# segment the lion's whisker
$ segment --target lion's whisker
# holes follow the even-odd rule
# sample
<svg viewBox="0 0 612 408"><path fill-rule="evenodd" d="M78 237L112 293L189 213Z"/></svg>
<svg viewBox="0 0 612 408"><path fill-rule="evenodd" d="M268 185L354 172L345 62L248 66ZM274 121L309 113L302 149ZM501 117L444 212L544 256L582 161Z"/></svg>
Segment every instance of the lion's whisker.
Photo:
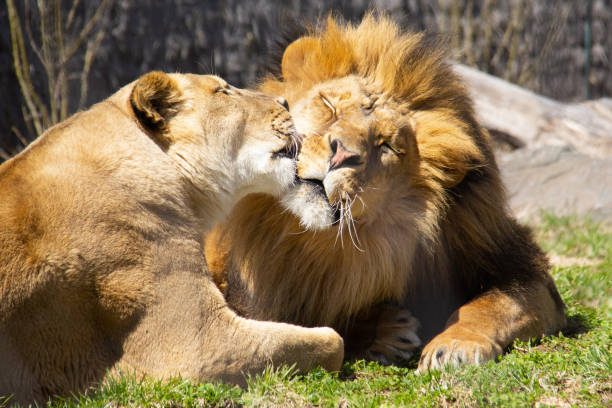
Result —
<svg viewBox="0 0 612 408"><path fill-rule="evenodd" d="M359 238L358 233L356 227L356 221L353 217L352 220L352 224L355 235L355 237L357 241L357 243L361 246L362 244ZM351 216L352 218L352 213Z"/></svg>
<svg viewBox="0 0 612 408"><path fill-rule="evenodd" d="M340 226L340 234L341 246L344 250L343 241L343 232L344 226L346 223L345 216L346 218L346 207L343 201L340 201L340 217L341 221Z"/></svg>
<svg viewBox="0 0 612 408"><path fill-rule="evenodd" d="M353 205L356 201L358 197L357 193L350 202L348 210L349 218L349 226L348 224L349 232L350 236L354 246L358 251L364 252L364 250L360 247L361 243L359 239L358 234L356 227L356 222L352 214L352 207ZM354 240L351 232L351 227L354 233ZM357 243L355 241L356 239Z"/></svg>
<svg viewBox="0 0 612 408"><path fill-rule="evenodd" d="M342 226L342 216L341 216L333 223L337 223L339 225L334 244L334 247L337 243L338 239L340 235L340 230ZM341 205L339 201L335 204L334 205L334 212L338 212L339 210L340 205Z"/></svg>
<svg viewBox="0 0 612 408"><path fill-rule="evenodd" d="M352 220L351 225L352 223L352 228L355 233L355 237L350 233L351 229L351 227L349 224L349 234L354 247L359 251L362 252L366 252L358 245L361 245L360 241L358 237L354 220Z"/></svg>
<svg viewBox="0 0 612 408"><path fill-rule="evenodd" d="M364 201L361 197L357 196L360 201L362 205L363 209L366 209L367 207Z"/></svg>
<svg viewBox="0 0 612 408"><path fill-rule="evenodd" d="M297 160L299 153L299 145L298 140L294 139L293 140L292 142L294 155L293 157L296 161Z"/></svg>
<svg viewBox="0 0 612 408"><path fill-rule="evenodd" d="M339 236L340 237L341 245L342 249L344 249L343 242L343 230L344 226L345 210L344 205L342 200L339 200L338 202L340 210L339 225L335 243L337 243L338 237Z"/></svg>
<svg viewBox="0 0 612 408"><path fill-rule="evenodd" d="M365 251L359 247L355 241L355 240L360 244L361 244L359 240L354 218L353 218L351 209L352 205L355 201L355 197L350 203L347 210L348 218L347 225L348 223L348 232L354 247L361 252ZM353 230L355 234L354 238L351 230Z"/></svg>
<svg viewBox="0 0 612 408"><path fill-rule="evenodd" d="M340 202L338 202L332 206L334 213L338 212L339 206L340 206ZM339 216L339 218L331 223L330 226L332 226L339 223L341 218Z"/></svg>
<svg viewBox="0 0 612 408"><path fill-rule="evenodd" d="M308 232L308 228L303 229L302 231L292 232L287 233L287 235L300 235L305 233Z"/></svg>

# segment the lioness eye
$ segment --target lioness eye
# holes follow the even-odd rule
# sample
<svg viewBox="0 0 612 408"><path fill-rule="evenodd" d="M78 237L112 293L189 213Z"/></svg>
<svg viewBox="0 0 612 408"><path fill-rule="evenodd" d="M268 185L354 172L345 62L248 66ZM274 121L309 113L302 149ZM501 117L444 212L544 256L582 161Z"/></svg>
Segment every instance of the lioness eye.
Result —
<svg viewBox="0 0 612 408"><path fill-rule="evenodd" d="M229 92L227 88L223 87L219 87L213 92L218 93L222 93L228 95L229 95Z"/></svg>

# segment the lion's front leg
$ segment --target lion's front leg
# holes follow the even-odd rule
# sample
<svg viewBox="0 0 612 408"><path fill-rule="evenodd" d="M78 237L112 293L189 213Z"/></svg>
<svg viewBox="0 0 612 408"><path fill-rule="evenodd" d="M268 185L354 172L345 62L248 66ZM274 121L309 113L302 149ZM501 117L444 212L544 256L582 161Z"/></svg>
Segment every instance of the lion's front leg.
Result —
<svg viewBox="0 0 612 408"><path fill-rule="evenodd" d="M562 304L551 280L547 277L549 281L533 281L528 288L505 290L495 289L485 293L458 309L447 321L446 329L427 344L422 353L418 368L419 373L432 369L439 369L446 365L472 364L479 365L497 357L516 339L525 340L556 332L565 326L565 318Z"/></svg>

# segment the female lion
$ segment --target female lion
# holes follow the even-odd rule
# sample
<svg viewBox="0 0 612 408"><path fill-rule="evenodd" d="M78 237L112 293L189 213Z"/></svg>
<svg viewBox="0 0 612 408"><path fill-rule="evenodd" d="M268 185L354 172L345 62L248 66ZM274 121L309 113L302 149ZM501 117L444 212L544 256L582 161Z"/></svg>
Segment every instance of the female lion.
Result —
<svg viewBox="0 0 612 408"><path fill-rule="evenodd" d="M268 364L295 363L300 370L320 365L328 369L339 369L343 356L343 340L330 328L307 329L280 323L259 322L237 317L228 307L204 268L203 233L228 212L234 202L251 192L279 193L291 185L295 177L295 160L299 139L282 100L234 88L218 77L150 72L104 101L49 129L23 152L0 166L0 396L13 395L13 402L42 402L54 395L69 395L101 380L108 369L121 369L158 377L177 375L197 380L214 379L242 382L244 372L260 371Z"/></svg>

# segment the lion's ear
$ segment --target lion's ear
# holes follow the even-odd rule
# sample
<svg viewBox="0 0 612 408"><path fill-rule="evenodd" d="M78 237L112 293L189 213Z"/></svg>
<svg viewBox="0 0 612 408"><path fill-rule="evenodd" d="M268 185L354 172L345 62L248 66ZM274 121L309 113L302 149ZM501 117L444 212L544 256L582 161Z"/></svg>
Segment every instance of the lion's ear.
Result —
<svg viewBox="0 0 612 408"><path fill-rule="evenodd" d="M300 79L300 74L303 70L307 54L314 52L320 45L318 38L306 36L298 39L290 44L286 49L283 55L281 65L282 74L285 81L292 81Z"/></svg>
<svg viewBox="0 0 612 408"><path fill-rule="evenodd" d="M154 71L144 75L139 78L134 87L130 96L130 103L135 116L142 127L150 133L158 144L165 150L169 147L170 140L166 134L168 122L178 111L182 98L181 92L177 83L168 75L160 71Z"/></svg>

